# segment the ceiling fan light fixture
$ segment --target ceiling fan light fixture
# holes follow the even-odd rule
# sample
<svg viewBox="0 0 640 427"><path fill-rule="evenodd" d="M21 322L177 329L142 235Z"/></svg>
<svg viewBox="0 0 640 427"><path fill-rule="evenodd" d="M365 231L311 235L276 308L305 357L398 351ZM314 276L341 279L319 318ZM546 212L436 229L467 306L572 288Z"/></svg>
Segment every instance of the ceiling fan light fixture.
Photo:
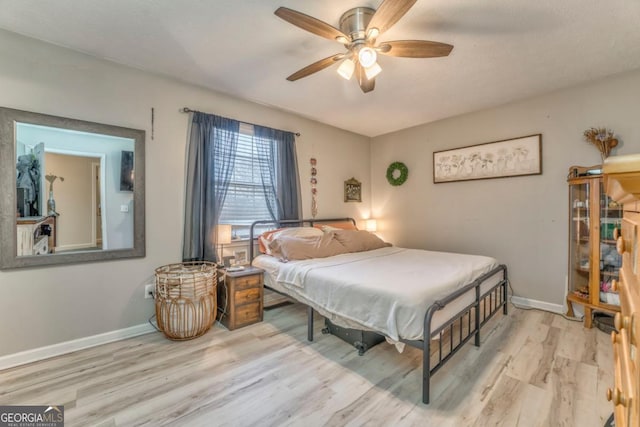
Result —
<svg viewBox="0 0 640 427"><path fill-rule="evenodd" d="M367 68L364 69L365 74L368 80L370 80L376 77L382 70L378 63L376 62L371 66Z"/></svg>
<svg viewBox="0 0 640 427"><path fill-rule="evenodd" d="M372 28L367 31L367 36L366 34L367 39L375 39L379 36L380 32L378 28Z"/></svg>
<svg viewBox="0 0 640 427"><path fill-rule="evenodd" d="M362 47L358 52L358 60L361 65L365 68L371 67L376 64L377 58L377 53L373 48L369 47Z"/></svg>
<svg viewBox="0 0 640 427"><path fill-rule="evenodd" d="M422 40L401 40L378 42L377 37L386 32L414 6L417 0L377 0L381 2L377 9L366 7L356 7L348 10L341 15L338 28L311 16L285 7L280 7L274 12L276 16L301 29L313 34L344 45L345 51L320 60L306 66L287 77L287 81L295 81L332 66L340 61L337 71L340 76L348 80L355 74L357 83L364 94L375 90L375 77L383 70L377 61L378 54L392 57L425 58L445 57L449 55L454 46L449 44Z"/></svg>
<svg viewBox="0 0 640 427"><path fill-rule="evenodd" d="M337 72L340 76L347 80L350 80L354 72L355 68L355 64L353 60L349 58L348 58L343 61L339 67L338 66Z"/></svg>

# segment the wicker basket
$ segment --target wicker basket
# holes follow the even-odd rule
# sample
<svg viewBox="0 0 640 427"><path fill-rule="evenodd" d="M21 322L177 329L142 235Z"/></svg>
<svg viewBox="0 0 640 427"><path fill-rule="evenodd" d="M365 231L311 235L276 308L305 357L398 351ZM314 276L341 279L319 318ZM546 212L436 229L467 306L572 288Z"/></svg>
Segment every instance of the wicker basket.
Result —
<svg viewBox="0 0 640 427"><path fill-rule="evenodd" d="M167 265L155 269L156 286L156 314L158 326L170 340L186 340L198 337L207 332L215 320L217 309L217 297L216 293L217 277L216 264L208 262L188 262Z"/></svg>

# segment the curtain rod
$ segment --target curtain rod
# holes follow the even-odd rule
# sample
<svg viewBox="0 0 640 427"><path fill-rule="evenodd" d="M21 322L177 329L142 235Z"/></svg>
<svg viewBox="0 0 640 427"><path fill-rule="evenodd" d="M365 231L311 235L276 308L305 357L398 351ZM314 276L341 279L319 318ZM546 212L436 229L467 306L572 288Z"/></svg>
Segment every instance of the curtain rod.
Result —
<svg viewBox="0 0 640 427"><path fill-rule="evenodd" d="M187 107L184 107L179 111L183 113L199 112L201 111L191 109ZM300 136L302 135L298 132L291 132L296 136ZM249 124L253 125L252 123L242 122L241 123Z"/></svg>

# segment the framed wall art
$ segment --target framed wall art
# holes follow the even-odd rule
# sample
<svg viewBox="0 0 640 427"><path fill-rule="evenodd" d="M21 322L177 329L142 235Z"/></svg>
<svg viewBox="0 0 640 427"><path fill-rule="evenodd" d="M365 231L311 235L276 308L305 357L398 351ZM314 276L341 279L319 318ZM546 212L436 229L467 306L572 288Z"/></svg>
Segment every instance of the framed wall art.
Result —
<svg viewBox="0 0 640 427"><path fill-rule="evenodd" d="M344 202L362 202L361 195L361 182L360 182L354 178L344 181Z"/></svg>
<svg viewBox="0 0 640 427"><path fill-rule="evenodd" d="M514 176L537 175L542 173L542 141L541 134L533 135L441 151L433 153L433 175L434 183L439 183L470 180L509 177Z"/></svg>

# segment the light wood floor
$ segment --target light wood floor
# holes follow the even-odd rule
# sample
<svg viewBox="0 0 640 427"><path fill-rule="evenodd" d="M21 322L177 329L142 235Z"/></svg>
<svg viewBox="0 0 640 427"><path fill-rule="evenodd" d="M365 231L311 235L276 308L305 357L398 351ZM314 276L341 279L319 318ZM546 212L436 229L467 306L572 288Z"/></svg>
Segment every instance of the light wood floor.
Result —
<svg viewBox="0 0 640 427"><path fill-rule="evenodd" d="M612 411L604 397L606 388L612 384L612 351L609 337L598 329L586 330L582 325L548 313L510 309L509 316L497 315L486 327L480 348L469 343L433 378L432 403L428 406L421 404L421 352L409 347L401 355L391 345L379 344L360 358L354 348L335 337L320 334L321 322L316 322L316 341L306 342L306 310L297 304L266 311L264 322L231 332L218 325L201 338L185 342L171 342L159 334L149 334L0 372L0 404L64 404L66 426L129 426L133 425L218 426L379 426L602 426Z"/></svg>

